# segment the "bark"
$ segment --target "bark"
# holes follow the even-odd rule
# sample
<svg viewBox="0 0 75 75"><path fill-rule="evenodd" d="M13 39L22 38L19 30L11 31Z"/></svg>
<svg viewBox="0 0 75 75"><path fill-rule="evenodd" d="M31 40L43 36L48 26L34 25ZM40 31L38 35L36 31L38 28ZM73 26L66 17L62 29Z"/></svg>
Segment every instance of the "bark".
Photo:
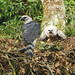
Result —
<svg viewBox="0 0 75 75"><path fill-rule="evenodd" d="M41 27L42 25L42 31L46 26L51 25L53 25L57 27L58 29L63 31L64 33L65 31L65 9L64 0L44 0L43 5L43 21Z"/></svg>

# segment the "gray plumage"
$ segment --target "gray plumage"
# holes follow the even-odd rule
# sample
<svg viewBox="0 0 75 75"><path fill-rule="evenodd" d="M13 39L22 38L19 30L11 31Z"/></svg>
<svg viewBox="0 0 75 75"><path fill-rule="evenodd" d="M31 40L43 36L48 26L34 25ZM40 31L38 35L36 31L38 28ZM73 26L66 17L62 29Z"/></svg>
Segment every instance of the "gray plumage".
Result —
<svg viewBox="0 0 75 75"><path fill-rule="evenodd" d="M40 34L40 24L36 23L32 21L30 22L26 24L25 23L22 29L23 33L22 32L22 36L24 43L24 45L28 45L28 44L33 42L37 37L38 39L38 37Z"/></svg>
<svg viewBox="0 0 75 75"><path fill-rule="evenodd" d="M33 43L37 43L34 41L39 37L40 33L40 24L39 23L35 23L32 19L32 18L26 15L25 15L23 16L22 16L21 20L24 21L24 25L22 29L22 36L23 42L26 47L25 46L26 54L27 56L32 57L33 55L34 46L35 44Z"/></svg>

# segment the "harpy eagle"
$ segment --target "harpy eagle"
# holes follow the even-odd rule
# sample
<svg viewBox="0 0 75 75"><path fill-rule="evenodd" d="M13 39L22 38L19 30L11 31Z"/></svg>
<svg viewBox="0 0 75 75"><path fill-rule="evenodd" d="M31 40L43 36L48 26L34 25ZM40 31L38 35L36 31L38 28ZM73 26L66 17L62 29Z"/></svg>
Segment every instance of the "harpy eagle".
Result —
<svg viewBox="0 0 75 75"><path fill-rule="evenodd" d="M25 46L25 51L27 56L29 57L33 57L33 53L34 47L36 43L38 36L39 38L40 32L40 24L39 23L35 23L32 19L32 18L26 15L24 15L23 17L22 15L21 21L24 21L24 25L22 29L22 39Z"/></svg>
<svg viewBox="0 0 75 75"><path fill-rule="evenodd" d="M55 26L51 25L49 26L47 26L42 32L40 38L40 40L44 40L47 36L47 38L57 36L57 35L62 38L65 39L66 39L66 37L64 33L60 30L57 30L59 29Z"/></svg>

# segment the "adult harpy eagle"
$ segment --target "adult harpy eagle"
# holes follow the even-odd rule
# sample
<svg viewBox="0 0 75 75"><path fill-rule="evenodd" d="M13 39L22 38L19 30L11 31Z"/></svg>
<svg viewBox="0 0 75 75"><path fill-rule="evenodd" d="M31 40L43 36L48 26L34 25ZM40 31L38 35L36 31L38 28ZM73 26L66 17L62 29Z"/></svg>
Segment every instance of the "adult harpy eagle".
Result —
<svg viewBox="0 0 75 75"><path fill-rule="evenodd" d="M28 57L32 57L33 55L34 46L35 46L38 36L39 38L40 32L40 24L39 23L35 23L32 19L32 18L26 15L25 15L23 16L22 16L21 20L24 21L24 25L22 29L22 36L23 42L26 47L25 48L26 54Z"/></svg>

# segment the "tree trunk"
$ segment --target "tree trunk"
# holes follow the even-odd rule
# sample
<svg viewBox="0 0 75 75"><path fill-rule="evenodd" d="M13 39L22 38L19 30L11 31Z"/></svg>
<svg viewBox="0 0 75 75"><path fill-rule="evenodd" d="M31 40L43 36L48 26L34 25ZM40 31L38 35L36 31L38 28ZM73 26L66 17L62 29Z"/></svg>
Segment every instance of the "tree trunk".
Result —
<svg viewBox="0 0 75 75"><path fill-rule="evenodd" d="M53 25L57 27L58 29L63 31L64 33L65 31L65 19L64 21L65 17L65 11L64 0L40 0L43 1L43 21L41 27L42 25L42 30L49 25Z"/></svg>

